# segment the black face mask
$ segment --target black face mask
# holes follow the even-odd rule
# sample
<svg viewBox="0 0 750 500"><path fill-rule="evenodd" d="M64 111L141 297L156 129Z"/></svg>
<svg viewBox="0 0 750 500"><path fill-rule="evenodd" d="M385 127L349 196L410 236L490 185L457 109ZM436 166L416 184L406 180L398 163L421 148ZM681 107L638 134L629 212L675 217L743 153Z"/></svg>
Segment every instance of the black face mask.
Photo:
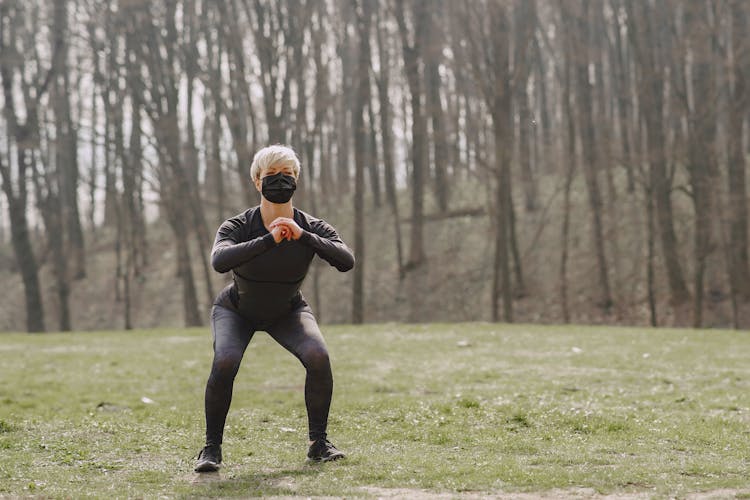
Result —
<svg viewBox="0 0 750 500"><path fill-rule="evenodd" d="M294 177L280 172L276 174L267 176L262 178L262 187L261 191L263 196L272 203L281 204L288 202L296 189L296 182Z"/></svg>

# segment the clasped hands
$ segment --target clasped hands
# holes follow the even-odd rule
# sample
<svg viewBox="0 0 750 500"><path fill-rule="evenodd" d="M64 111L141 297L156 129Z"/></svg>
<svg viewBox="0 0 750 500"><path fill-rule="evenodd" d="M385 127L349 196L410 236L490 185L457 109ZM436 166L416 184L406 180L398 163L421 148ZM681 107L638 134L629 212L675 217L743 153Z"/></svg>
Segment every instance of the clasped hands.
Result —
<svg viewBox="0 0 750 500"><path fill-rule="evenodd" d="M303 235L303 230L293 219L285 217L277 217L269 226L270 231L273 236L276 243L280 243L283 239L290 240L297 240Z"/></svg>

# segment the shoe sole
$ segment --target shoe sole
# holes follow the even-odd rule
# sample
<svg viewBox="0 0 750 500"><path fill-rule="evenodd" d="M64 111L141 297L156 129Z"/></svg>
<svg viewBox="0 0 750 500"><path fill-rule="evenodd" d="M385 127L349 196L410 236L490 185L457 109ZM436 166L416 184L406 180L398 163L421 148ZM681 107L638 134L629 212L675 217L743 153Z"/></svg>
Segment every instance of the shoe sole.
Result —
<svg viewBox="0 0 750 500"><path fill-rule="evenodd" d="M329 457L313 458L307 458L307 462L323 463L326 462L330 461L334 461L345 458L347 456L343 454L338 454Z"/></svg>
<svg viewBox="0 0 750 500"><path fill-rule="evenodd" d="M194 470L196 472L214 472L219 470L220 464L210 461L205 461L197 464Z"/></svg>

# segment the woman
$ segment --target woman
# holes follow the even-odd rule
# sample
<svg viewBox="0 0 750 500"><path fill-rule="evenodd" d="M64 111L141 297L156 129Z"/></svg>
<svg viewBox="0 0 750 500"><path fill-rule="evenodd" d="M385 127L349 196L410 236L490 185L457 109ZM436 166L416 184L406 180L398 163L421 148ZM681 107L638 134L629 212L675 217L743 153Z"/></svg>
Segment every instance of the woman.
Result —
<svg viewBox="0 0 750 500"><path fill-rule="evenodd" d="M305 397L308 419L310 444L307 456L311 461L328 461L345 457L327 439L327 423L333 384L328 352L312 311L299 290L315 253L343 273L354 266L354 255L329 224L293 207L291 199L299 176L300 164L295 152L287 146L274 145L262 149L254 156L250 173L256 188L261 194L261 204L225 221L218 230L212 252L212 264L215 270L222 273L232 270L233 282L221 291L214 302L211 313L211 326L214 342L214 358L205 393L206 445L199 454L195 471L200 472L216 471L222 461L221 450L225 421L231 401L233 382L245 350L255 331L263 330L299 359L306 369Z"/></svg>

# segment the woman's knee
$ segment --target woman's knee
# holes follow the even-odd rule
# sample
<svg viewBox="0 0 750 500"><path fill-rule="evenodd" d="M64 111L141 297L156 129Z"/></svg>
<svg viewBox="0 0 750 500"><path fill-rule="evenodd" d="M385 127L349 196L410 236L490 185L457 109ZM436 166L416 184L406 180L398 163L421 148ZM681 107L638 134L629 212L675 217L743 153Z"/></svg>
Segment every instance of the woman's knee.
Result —
<svg viewBox="0 0 750 500"><path fill-rule="evenodd" d="M330 364L329 353L324 345L316 345L305 350L302 360L303 363L308 370L319 372L321 371L326 372L330 372Z"/></svg>
<svg viewBox="0 0 750 500"><path fill-rule="evenodd" d="M234 353L228 353L216 352L214 358L211 373L211 379L233 380L237 372L238 372L242 356Z"/></svg>

